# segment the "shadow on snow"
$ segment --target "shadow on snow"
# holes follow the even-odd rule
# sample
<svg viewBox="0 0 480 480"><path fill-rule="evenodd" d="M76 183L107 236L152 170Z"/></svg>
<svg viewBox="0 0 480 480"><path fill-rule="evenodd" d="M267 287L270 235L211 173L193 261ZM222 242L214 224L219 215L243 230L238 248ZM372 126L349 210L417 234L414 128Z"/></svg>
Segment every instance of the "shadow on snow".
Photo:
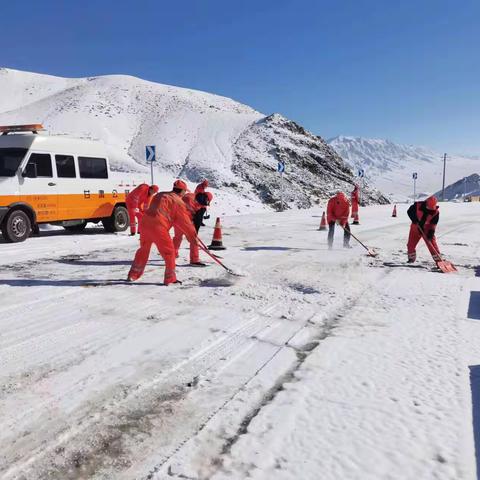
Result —
<svg viewBox="0 0 480 480"><path fill-rule="evenodd" d="M58 263L81 266L129 266L133 263L133 258L130 260L108 260L104 261L98 260L81 260L65 258L61 258L61 259L54 260ZM154 260L149 260L148 264L152 266L163 266L164 262L159 259L152 259Z"/></svg>
<svg viewBox="0 0 480 480"><path fill-rule="evenodd" d="M476 365L472 366L469 366L470 374L470 381L472 400L472 416L474 440L476 464L477 468L477 480L480 480L480 365Z"/></svg>
<svg viewBox="0 0 480 480"><path fill-rule="evenodd" d="M75 280L61 280L39 279L0 279L0 285L6 285L14 287L28 287L43 286L66 287L89 287L104 286L131 285L144 286L148 285L153 286L163 286L163 283L147 282L143 282L139 281L135 282L130 282L121 279L105 280L95 280L87 279L83 280L79 279Z"/></svg>
<svg viewBox="0 0 480 480"><path fill-rule="evenodd" d="M297 251L312 250L316 250L314 249L298 248L294 247L272 246L259 246L257 247L245 247L241 250L246 251Z"/></svg>
<svg viewBox="0 0 480 480"><path fill-rule="evenodd" d="M469 319L480 320L480 292L478 291L474 291L470 292L470 298L467 316Z"/></svg>

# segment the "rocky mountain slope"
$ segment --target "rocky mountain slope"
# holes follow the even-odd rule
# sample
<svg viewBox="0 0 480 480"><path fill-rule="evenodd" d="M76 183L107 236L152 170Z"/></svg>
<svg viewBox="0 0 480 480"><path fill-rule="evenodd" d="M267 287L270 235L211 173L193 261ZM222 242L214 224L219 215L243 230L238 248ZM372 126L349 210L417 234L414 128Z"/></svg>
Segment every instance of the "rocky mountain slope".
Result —
<svg viewBox="0 0 480 480"><path fill-rule="evenodd" d="M253 201L260 201L274 208L279 208L281 199L280 175L276 171L278 158L284 159L288 165L282 186L287 207L306 208L326 199L337 189L351 191L355 178L338 154L320 138L311 134L298 125L278 115L267 116L231 99L203 92L159 84L124 75L114 75L74 79L67 79L0 68L0 124L43 123L49 134L63 134L103 140L109 148L112 162L119 171L146 166L144 146L154 144L157 148L156 169L161 173L195 182L206 177L217 188ZM365 202L385 202L386 200L378 191L367 189L364 196Z"/></svg>

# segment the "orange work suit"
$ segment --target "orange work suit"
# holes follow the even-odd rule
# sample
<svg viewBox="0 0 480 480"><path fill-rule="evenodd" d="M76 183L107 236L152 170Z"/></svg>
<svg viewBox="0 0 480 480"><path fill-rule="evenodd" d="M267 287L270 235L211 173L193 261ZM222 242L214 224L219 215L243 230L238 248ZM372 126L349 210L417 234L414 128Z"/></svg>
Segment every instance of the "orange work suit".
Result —
<svg viewBox="0 0 480 480"><path fill-rule="evenodd" d="M329 248L332 248L334 239L335 222L339 222L344 228L344 247L349 248L350 234L350 228L348 222L350 207L349 201L343 192L339 192L333 197L329 199L327 206L327 221L329 225L328 238L328 242Z"/></svg>
<svg viewBox="0 0 480 480"><path fill-rule="evenodd" d="M136 223L140 224L141 219L142 219L145 207L148 202L149 196L148 198L149 184L141 184L129 193L126 198L126 202L127 210L129 215L130 223L130 231L133 236L136 232Z"/></svg>
<svg viewBox="0 0 480 480"><path fill-rule="evenodd" d="M355 186L355 187L351 194L351 203L352 207L351 212L351 217L354 218L358 216L359 208L359 191L358 186Z"/></svg>
<svg viewBox="0 0 480 480"><path fill-rule="evenodd" d="M182 199L185 204L193 227L193 218L196 212L201 208L204 208L195 199L195 194L187 193ZM178 257L178 253L184 234L183 230L177 226L174 226L174 233L173 242L175 250L175 256ZM200 262L199 255L199 250L198 243L195 238L195 242L190 242L190 263L194 264Z"/></svg>
<svg viewBox="0 0 480 480"><path fill-rule="evenodd" d="M435 232L439 219L439 211L438 206L433 210L428 209L425 201L418 201L409 207L407 213L412 222L410 228L408 240L407 244L408 258L410 262L414 262L416 259L416 247L422 236L418 226L422 229L427 239L426 243L427 247L435 261L441 260L440 251L436 241Z"/></svg>
<svg viewBox="0 0 480 480"><path fill-rule="evenodd" d="M205 193L205 189L207 188L209 184L208 180L204 179L201 183L197 185L194 192L195 194L200 193Z"/></svg>
<svg viewBox="0 0 480 480"><path fill-rule="evenodd" d="M128 276L129 280L136 280L141 277L147 264L152 244L155 244L160 254L163 258L165 262L165 266L164 285L177 282L175 267L175 250L172 239L169 234L169 230L173 227L177 227L186 235L188 240L192 243L196 242L196 233L185 204L180 196L173 192L160 192L154 196L140 223L140 247L137 251Z"/></svg>

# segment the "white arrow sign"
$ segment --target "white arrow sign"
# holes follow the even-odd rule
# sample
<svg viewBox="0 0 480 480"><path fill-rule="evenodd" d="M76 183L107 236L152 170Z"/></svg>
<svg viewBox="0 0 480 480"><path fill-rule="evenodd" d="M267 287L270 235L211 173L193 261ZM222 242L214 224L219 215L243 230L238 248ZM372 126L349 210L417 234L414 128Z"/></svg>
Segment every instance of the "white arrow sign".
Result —
<svg viewBox="0 0 480 480"><path fill-rule="evenodd" d="M149 162L155 162L155 145L149 145L151 146L146 146L146 161Z"/></svg>

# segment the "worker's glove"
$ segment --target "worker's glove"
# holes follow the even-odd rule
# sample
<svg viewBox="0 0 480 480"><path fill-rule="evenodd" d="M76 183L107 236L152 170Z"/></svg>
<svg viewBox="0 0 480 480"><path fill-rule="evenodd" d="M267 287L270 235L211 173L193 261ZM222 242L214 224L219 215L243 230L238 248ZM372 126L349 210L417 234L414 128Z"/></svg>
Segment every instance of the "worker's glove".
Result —
<svg viewBox="0 0 480 480"><path fill-rule="evenodd" d="M205 214L203 218L208 220L210 218L210 214Z"/></svg>
<svg viewBox="0 0 480 480"><path fill-rule="evenodd" d="M134 211L136 214L140 213L140 209L139 208L135 208Z"/></svg>

